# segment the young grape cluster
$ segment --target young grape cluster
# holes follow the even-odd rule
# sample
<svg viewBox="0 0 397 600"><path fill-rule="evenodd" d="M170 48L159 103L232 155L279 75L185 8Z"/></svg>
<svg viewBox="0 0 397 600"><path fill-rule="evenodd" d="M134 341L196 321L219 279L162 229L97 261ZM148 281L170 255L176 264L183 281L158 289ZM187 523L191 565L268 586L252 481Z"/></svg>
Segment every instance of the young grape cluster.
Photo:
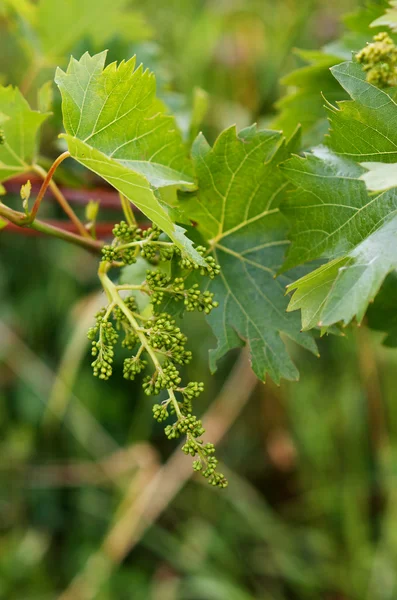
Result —
<svg viewBox="0 0 397 600"><path fill-rule="evenodd" d="M372 44L371 42L356 55L356 59L362 66L367 75L367 81L372 84L382 88L389 87L397 85L397 48L390 36L386 32L382 32L374 36Z"/></svg>
<svg viewBox="0 0 397 600"><path fill-rule="evenodd" d="M121 346L130 352L124 360L123 376L130 381L143 373L142 384L145 395L164 395L164 399L153 406L153 416L160 424L173 416L173 422L165 426L165 434L170 440L185 436L186 440L181 450L194 457L193 470L200 472L213 486L226 487L227 481L223 475L216 470L218 463L213 445L202 440L204 430L201 421L193 413L193 401L204 391L204 383L193 381L183 384L180 369L192 360L192 352L186 348L187 338L172 315L163 308L171 303L176 312L197 311L208 314L218 305L210 291L201 289L197 279L204 277L213 279L221 270L212 256L206 256L206 248L198 246L197 250L205 262L205 266L198 265L181 254L180 250L155 226L145 230L123 221L114 227L114 241L103 248L100 271L102 283L109 299L109 305L97 313L95 325L87 332L92 345L94 375L105 380L111 376L115 347L121 339ZM106 276L111 267L122 267L135 263L140 256L150 263L143 281L117 286ZM150 298L151 310L142 313L136 298L137 292ZM166 261L169 267L166 271L161 266Z"/></svg>

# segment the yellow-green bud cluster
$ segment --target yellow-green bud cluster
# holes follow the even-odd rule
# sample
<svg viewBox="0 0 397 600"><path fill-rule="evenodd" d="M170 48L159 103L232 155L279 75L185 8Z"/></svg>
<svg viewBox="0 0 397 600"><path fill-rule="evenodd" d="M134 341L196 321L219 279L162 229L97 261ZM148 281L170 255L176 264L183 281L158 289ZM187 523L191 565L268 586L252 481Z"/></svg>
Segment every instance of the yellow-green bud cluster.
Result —
<svg viewBox="0 0 397 600"><path fill-rule="evenodd" d="M135 312L138 308L137 304L136 299L133 295L127 296L129 297L124 298L124 304L127 309L132 312ZM113 311L114 316L117 322L118 321L123 322L123 321L128 322L128 320L125 314L120 308L121 307L116 306Z"/></svg>
<svg viewBox="0 0 397 600"><path fill-rule="evenodd" d="M160 423L164 421L169 417L169 413L167 409L168 405L167 403L163 404L155 404L153 407L153 416L156 421Z"/></svg>
<svg viewBox="0 0 397 600"><path fill-rule="evenodd" d="M177 302L183 300L184 305L186 312L192 312L196 310L208 314L218 306L218 302L214 301L214 294L208 290L201 292L198 283L194 283L190 288L185 289L185 279L177 276L174 280L164 273L157 271L147 271L146 276L146 283L150 291L150 296L151 302L154 306L158 306L162 304L166 295L172 296Z"/></svg>
<svg viewBox="0 0 397 600"><path fill-rule="evenodd" d="M218 461L215 456L215 448L213 444L209 443L203 445L201 440L193 439L197 436L189 436L187 442L183 445L182 450L185 454L189 454L193 457L198 456L198 459L193 462L193 469L203 475L211 485L221 487L227 487L228 483L223 474L216 472Z"/></svg>
<svg viewBox="0 0 397 600"><path fill-rule="evenodd" d="M160 288L167 288L171 281L171 278L164 273L160 271L152 271L148 270L146 273L146 283L150 291L150 300L153 305L160 305L164 300L166 290Z"/></svg>
<svg viewBox="0 0 397 600"><path fill-rule="evenodd" d="M209 484L223 488L227 487L228 483L226 479L222 473L215 472L218 464L218 460L214 457L208 457L207 465L205 469L201 471L201 474L207 479Z"/></svg>
<svg viewBox="0 0 397 600"><path fill-rule="evenodd" d="M373 37L374 41L357 53L356 59L363 67L368 82L381 88L394 86L397 85L397 48L390 36L386 32L382 32Z"/></svg>
<svg viewBox="0 0 397 600"><path fill-rule="evenodd" d="M6 139L5 134L3 129L0 129L0 145L4 145L6 141Z"/></svg>
<svg viewBox="0 0 397 600"><path fill-rule="evenodd" d="M137 334L131 326L126 316L122 310L117 306L113 309L113 315L116 322L116 328L123 331L124 335L122 342L122 347L129 350L133 350L139 341ZM124 304L127 309L133 313L138 310L137 304L135 299L132 295L124 299Z"/></svg>
<svg viewBox="0 0 397 600"><path fill-rule="evenodd" d="M199 271L200 274L204 276L206 275L213 279L219 274L221 269L219 265L215 261L214 257L210 256L205 257L206 249L204 246L197 246L196 251L205 259L206 267L204 267L195 263L190 259L186 257L181 257L179 263L181 268L186 270Z"/></svg>
<svg viewBox="0 0 397 600"><path fill-rule="evenodd" d="M126 221L122 221L115 225L113 229L113 233L114 237L122 243L125 244L130 242L137 241L137 239L141 239L142 230L138 228L138 227L134 225L129 225Z"/></svg>
<svg viewBox="0 0 397 600"><path fill-rule="evenodd" d="M123 377L126 379L131 381L135 379L136 375L137 375L145 369L148 363L146 360L133 356L124 360L123 367Z"/></svg>
<svg viewBox="0 0 397 600"><path fill-rule="evenodd" d="M210 291L202 292L197 282L186 285L187 277L198 278L193 272L213 279L221 270L212 256L207 256L204 246L197 249L206 262L206 267L199 266L189 259L181 256L181 251L154 226L144 231L123 221L113 228L114 239L111 245L106 245L102 250L103 261L110 263L106 268L131 264L140 256L156 265L162 261L172 261L167 274L159 269L147 270L144 282L131 285L131 290L138 290L149 295L154 314L142 313L134 295L124 298L122 290L128 289L128 284L107 291L112 300L112 305L98 313L96 324L89 332L95 359L93 363L94 374L105 380L112 374L114 347L121 333L121 345L131 353L124 359L123 374L126 379L133 380L150 366L151 372L143 377L142 384L145 395L156 395L168 390L168 399L153 406L153 416L159 422L163 422L172 415L174 422L165 426L165 434L170 439L186 436L183 452L197 458L192 467L198 471L213 485L224 487L228 484L223 475L216 472L215 447L211 444L206 444L200 439L204 432L201 420L193 414L192 403L204 390L203 382L190 382L183 386L179 366L189 364L193 355L186 347L187 339L173 317L159 308L165 301L174 300L180 303L182 311L198 310L207 314L218 305Z"/></svg>
<svg viewBox="0 0 397 600"><path fill-rule="evenodd" d="M112 374L112 369L114 354L114 348L118 339L118 334L110 321L106 320L105 310L101 310L96 316L96 325L89 329L88 336L92 343L92 347L91 354L96 358L92 363L93 371L94 375L106 381Z"/></svg>
<svg viewBox="0 0 397 600"><path fill-rule="evenodd" d="M204 383L200 382L189 382L187 386L184 388L179 390L183 395L183 396L189 400L193 400L193 399L198 397L204 390Z"/></svg>
<svg viewBox="0 0 397 600"><path fill-rule="evenodd" d="M101 251L102 257L102 261L105 262L111 262L115 261L117 256L116 249L112 246L108 245L104 245Z"/></svg>
<svg viewBox="0 0 397 600"><path fill-rule="evenodd" d="M171 389L176 389L182 380L177 369L173 363L166 361L162 366L161 370L157 370L152 376L145 376L142 387L146 395L158 395L162 390Z"/></svg>
<svg viewBox="0 0 397 600"><path fill-rule="evenodd" d="M146 334L152 348L163 353L175 362L179 364L189 364L191 357L191 352L184 349L187 342L187 338L176 324L175 320L165 313L162 313L152 319L147 325Z"/></svg>
<svg viewBox="0 0 397 600"><path fill-rule="evenodd" d="M157 227L153 226L143 232L143 239L149 240L144 244L142 244L141 249L141 256L147 260L151 261L157 257L159 252L159 245L155 243L158 239L161 233Z"/></svg>
<svg viewBox="0 0 397 600"><path fill-rule="evenodd" d="M209 314L212 310L218 306L218 302L213 300L214 294L208 290L203 293L200 290L198 284L194 284L187 292L184 302L185 307L188 312L191 312L195 310Z"/></svg>

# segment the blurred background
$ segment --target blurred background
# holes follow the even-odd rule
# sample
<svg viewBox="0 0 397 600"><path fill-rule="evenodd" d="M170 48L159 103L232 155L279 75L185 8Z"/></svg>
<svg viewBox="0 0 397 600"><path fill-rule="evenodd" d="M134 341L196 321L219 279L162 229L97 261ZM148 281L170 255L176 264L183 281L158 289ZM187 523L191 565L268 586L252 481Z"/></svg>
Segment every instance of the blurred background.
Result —
<svg viewBox="0 0 397 600"><path fill-rule="evenodd" d="M96 274L98 259L63 242L20 234L7 228L0 232L0 600L190 600L392 600L397 598L397 420L397 351L382 345L382 334L365 327L349 327L343 336L320 339L321 360L292 345L291 351L302 375L299 383L258 384L251 375L246 353L229 353L212 377L208 368L208 351L216 343L203 318L189 317L185 324L195 357L191 370L207 386L200 405L211 440L216 439L230 485L226 491L216 491L192 476L190 460L172 446L152 417L151 400L142 394L139 386L123 380L121 359L110 382L100 382L93 377L86 333L101 302ZM66 66L69 56L109 48L109 59L120 60L134 55L157 74L159 94L177 114L180 127L188 136L189 124L199 113L202 128L211 143L222 129L236 122L240 128L253 122L284 128L289 134L301 121L306 142L320 141L325 124L320 90L331 100L344 98L327 69L372 38L367 26L387 5L382 1L363 6L356 0L182 0L131 2L119 0L48 1L0 0L0 82L19 85L34 107L52 105L53 115L43 130L42 164L59 152L60 98L50 83L56 65ZM76 165L68 165L56 175L78 212L89 198L101 198L103 227L122 218L116 200ZM50 198L42 208L44 218L62 218ZM20 183L9 183L8 192L19 192ZM339 18L362 8L342 24ZM113 17L102 20L111 4Z"/></svg>

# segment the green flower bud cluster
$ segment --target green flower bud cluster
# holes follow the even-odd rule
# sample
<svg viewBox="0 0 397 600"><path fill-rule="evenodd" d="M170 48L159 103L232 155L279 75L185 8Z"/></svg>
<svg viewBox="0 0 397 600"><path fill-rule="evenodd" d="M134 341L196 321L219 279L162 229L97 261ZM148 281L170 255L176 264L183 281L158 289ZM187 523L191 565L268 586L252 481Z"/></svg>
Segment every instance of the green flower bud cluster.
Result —
<svg viewBox="0 0 397 600"><path fill-rule="evenodd" d="M110 262L119 261L126 265L134 264L137 259L137 254L136 247L129 248L117 248L116 246L108 245L104 245L101 251L103 262Z"/></svg>
<svg viewBox="0 0 397 600"><path fill-rule="evenodd" d="M209 291L201 292L198 283L194 283L189 289L185 289L185 280L181 277L176 277L174 280L164 273L157 271L147 271L146 276L146 282L149 289L151 302L154 306L162 304L166 294L171 295L177 301L183 300L186 312L192 312L196 310L208 314L218 306L218 302L214 301L214 294Z"/></svg>
<svg viewBox="0 0 397 600"><path fill-rule="evenodd" d="M189 382L189 384L184 388L180 388L179 390L183 395L185 399L192 400L198 397L204 390L204 384L201 382Z"/></svg>
<svg viewBox="0 0 397 600"><path fill-rule="evenodd" d="M132 351L138 343L139 339L135 331L131 327L129 322L126 316L120 307L116 306L113 311L113 315L116 322L116 329L123 331L124 335L122 342L122 347ZM137 304L134 296L132 295L124 299L124 304L129 311L133 313L138 310Z"/></svg>
<svg viewBox="0 0 397 600"><path fill-rule="evenodd" d="M367 75L366 76L368 82L381 88L394 86L397 85L397 48L390 36L386 32L382 32L374 36L372 44L370 43L356 55L356 59L362 66Z"/></svg>
<svg viewBox="0 0 397 600"><path fill-rule="evenodd" d="M124 304L127 309L132 312L134 312L138 310L138 306L136 300L136 298L132 295L129 296L125 298L124 299ZM113 313L116 320L116 321L123 322L123 321L128 322L128 320L125 314L120 308L119 306L115 306Z"/></svg>
<svg viewBox="0 0 397 600"><path fill-rule="evenodd" d="M149 261L153 261L157 257L159 253L159 245L155 243L159 239L161 232L155 225L148 229L143 232L143 239L147 240L147 242L142 244L141 249L141 256Z"/></svg>
<svg viewBox="0 0 397 600"><path fill-rule="evenodd" d="M195 456L199 454L203 457L209 457L215 454L215 446L210 443L203 445L201 441L198 441L194 439L190 439L182 446L182 451L186 454L190 454L191 456Z"/></svg>
<svg viewBox="0 0 397 600"><path fill-rule="evenodd" d="M228 483L223 474L216 472L218 461L214 455L215 453L215 448L213 444L209 443L203 445L201 440L197 440L193 437L189 437L187 442L183 445L182 450L185 454L189 454L193 457L198 456L198 459L193 462L193 469L203 475L211 485L221 487L227 487Z"/></svg>
<svg viewBox="0 0 397 600"><path fill-rule="evenodd" d="M164 300L166 290L158 288L167 288L171 281L171 278L166 275L166 274L159 271L154 271L146 270L146 283L151 293L150 296L150 300L153 305L160 305Z"/></svg>
<svg viewBox="0 0 397 600"><path fill-rule="evenodd" d="M144 231L123 221L113 228L114 241L102 249L103 263L100 268L101 280L110 302L109 306L98 313L96 323L89 333L96 359L93 363L94 373L104 380L111 376L115 345L121 333L121 345L129 351L129 356L124 359L123 374L126 379L131 381L146 370L142 380L142 387L145 395L157 395L168 390L168 399L153 406L153 416L160 424L171 417L174 422L165 426L165 434L170 439L186 436L183 452L196 458L193 465L211 484L225 487L227 483L223 475L216 471L217 462L213 444L204 444L201 437L204 433L202 422L193 413L193 402L204 390L204 383L192 381L183 386L179 368L192 360L192 351L186 350L187 338L171 315L156 309L169 297L181 303L185 311L197 310L207 314L218 305L210 291L201 291L198 282L186 287L186 279L194 272L213 279L221 270L212 256L205 257L206 249L199 246L198 251L205 259L206 267L198 266L192 261L182 256L180 250L163 236L160 230L154 226ZM139 255L155 265L162 261L173 261L169 268L170 275L156 268L147 271L143 282L117 286L106 274L111 267L119 267L136 261ZM141 310L135 296L123 297L124 292L130 289L149 295L152 308L152 315L149 306Z"/></svg>
<svg viewBox="0 0 397 600"><path fill-rule="evenodd" d="M104 380L109 379L112 374L112 367L114 355L114 348L118 339L118 334L110 321L106 317L106 310L104 309L97 313L95 326L89 329L88 336L92 343L92 356L97 357L92 363L94 376Z"/></svg>
<svg viewBox="0 0 397 600"><path fill-rule="evenodd" d="M176 324L175 320L170 317L167 313L161 313L155 316L148 322L145 334L150 342L152 348L164 355L175 363L182 365L189 364L192 358L192 352L185 349L187 338Z"/></svg>
<svg viewBox="0 0 397 600"><path fill-rule="evenodd" d="M213 300L214 294L208 290L202 293L199 288L199 284L194 284L187 292L184 302L186 310L189 312L196 310L200 312L204 312L208 314L213 310L211 309L218 307L218 302Z"/></svg>
<svg viewBox="0 0 397 600"><path fill-rule="evenodd" d="M169 261L173 259L174 255L178 255L180 254L179 249L175 246L173 245L167 246L163 245L165 246L158 246L158 257L160 262L165 262Z"/></svg>
<svg viewBox="0 0 397 600"><path fill-rule="evenodd" d="M113 257L107 246L102 258L106 261L108 256L112 256L112 261L117 260L122 262L127 265L136 262L138 253L144 258L152 262L171 260L177 251L176 247L170 242L163 242L159 243L159 238L161 234L161 230L154 225L146 230L143 230L134 225L128 225L124 220L113 227L113 232L115 239L112 245L114 252Z"/></svg>
<svg viewBox="0 0 397 600"><path fill-rule="evenodd" d="M146 395L158 395L162 390L171 389L176 389L182 380L176 367L172 362L166 361L162 366L161 371L157 370L152 376L148 375L144 379L142 387Z"/></svg>
<svg viewBox="0 0 397 600"><path fill-rule="evenodd" d="M131 381L135 379L136 375L137 375L145 369L148 364L148 360L141 359L136 356L125 358L123 365L123 377L126 379Z"/></svg>
<svg viewBox="0 0 397 600"><path fill-rule="evenodd" d="M102 257L102 261L105 262L110 262L110 263L116 260L117 256L116 249L112 246L108 245L104 245L101 251Z"/></svg>
<svg viewBox="0 0 397 600"><path fill-rule="evenodd" d="M220 273L221 269L219 265L215 261L214 257L210 256L204 257L207 250L204 246L197 246L196 250L205 259L206 267L204 267L195 263L190 259L186 257L181 257L179 263L182 269L199 271L201 275L205 276L206 275L213 279Z"/></svg>
<svg viewBox="0 0 397 600"><path fill-rule="evenodd" d="M188 433L195 438L200 437L205 431L202 425L202 423L195 415L189 414L187 416L177 422L177 428L179 433L184 434Z"/></svg>
<svg viewBox="0 0 397 600"><path fill-rule="evenodd" d="M179 410L182 416L187 416L193 412L193 400L199 396L204 390L204 384L201 382L191 382L184 388L178 387L176 391L182 395L182 401L178 403ZM176 407L172 404L170 404L170 413L175 415L176 411Z"/></svg>
<svg viewBox="0 0 397 600"><path fill-rule="evenodd" d="M113 234L116 239L122 243L125 244L141 239L142 231L141 229L134 225L129 225L126 221L122 221L115 225L113 229Z"/></svg>
<svg viewBox="0 0 397 600"><path fill-rule="evenodd" d="M151 227L148 228L142 232L142 238L145 239L149 239L150 237L150 240L155 241L159 240L161 233L162 233L160 229L153 223Z"/></svg>
<svg viewBox="0 0 397 600"><path fill-rule="evenodd" d="M168 403L163 403L165 404L155 404L153 407L153 415L155 420L160 423L166 420L169 416L168 407Z"/></svg>
<svg viewBox="0 0 397 600"><path fill-rule="evenodd" d="M4 145L6 141L6 139L5 134L3 129L0 129L0 145Z"/></svg>
<svg viewBox="0 0 397 600"><path fill-rule="evenodd" d="M226 479L222 473L218 473L216 470L218 464L218 460L214 457L209 457L207 463L206 468L200 472L207 480L210 485L216 486L224 488L227 487L228 483Z"/></svg>

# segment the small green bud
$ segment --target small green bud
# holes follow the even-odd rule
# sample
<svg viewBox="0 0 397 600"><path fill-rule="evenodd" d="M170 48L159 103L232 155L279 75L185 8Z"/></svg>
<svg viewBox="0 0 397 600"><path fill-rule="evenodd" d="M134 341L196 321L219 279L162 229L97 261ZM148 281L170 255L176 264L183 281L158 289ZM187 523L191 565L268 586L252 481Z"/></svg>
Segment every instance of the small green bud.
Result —
<svg viewBox="0 0 397 600"><path fill-rule="evenodd" d="M87 221L91 222L95 222L98 214L99 208L99 202L90 199L86 206L85 213L85 214Z"/></svg>
<svg viewBox="0 0 397 600"><path fill-rule="evenodd" d="M367 75L366 76L368 82L379 87L389 87L397 85L397 48L389 35L385 31L374 36L373 41L356 54L356 59L362 66Z"/></svg>

